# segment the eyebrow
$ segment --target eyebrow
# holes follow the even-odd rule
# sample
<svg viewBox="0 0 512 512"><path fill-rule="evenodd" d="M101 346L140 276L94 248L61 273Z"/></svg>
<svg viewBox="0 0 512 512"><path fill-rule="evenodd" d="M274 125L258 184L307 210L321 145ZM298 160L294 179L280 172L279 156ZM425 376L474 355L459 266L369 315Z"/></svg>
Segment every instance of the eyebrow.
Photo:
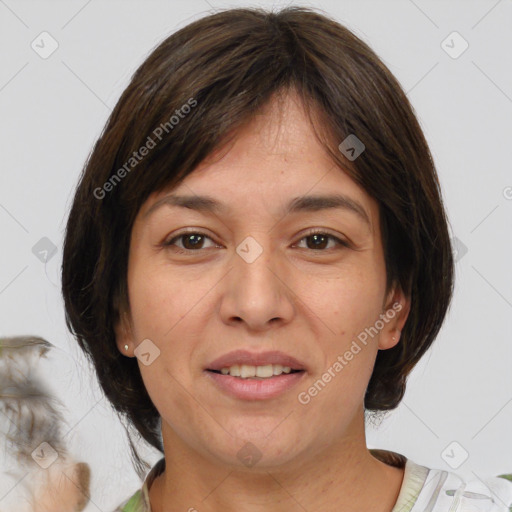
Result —
<svg viewBox="0 0 512 512"><path fill-rule="evenodd" d="M286 206L282 212L283 216L300 212L314 212L329 209L342 209L353 213L370 226L371 226L370 220L366 211L359 202L343 194L330 194L328 195L312 195L293 198ZM188 195L167 195L154 203L147 211L144 215L144 219L148 217L163 205L186 208L206 213L221 214L227 213L229 209L226 205L208 196Z"/></svg>

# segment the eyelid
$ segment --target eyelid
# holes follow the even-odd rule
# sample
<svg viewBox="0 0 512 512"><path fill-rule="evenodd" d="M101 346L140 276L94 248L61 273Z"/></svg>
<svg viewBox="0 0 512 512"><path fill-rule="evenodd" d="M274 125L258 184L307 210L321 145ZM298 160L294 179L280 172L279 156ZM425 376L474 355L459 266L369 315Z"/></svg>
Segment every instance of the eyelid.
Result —
<svg viewBox="0 0 512 512"><path fill-rule="evenodd" d="M350 247L351 246L349 241L339 237L339 236L333 234L328 230L324 228L313 228L309 230L302 234L298 241L299 242L308 237L317 234L321 234L326 236L331 239L335 240L338 245L346 247ZM328 252L328 248L327 250L322 250L314 251L319 253L322 252Z"/></svg>
<svg viewBox="0 0 512 512"><path fill-rule="evenodd" d="M313 228L301 234L300 238L291 246L294 247L304 239L315 234L322 234L335 241L338 246L351 247L350 242L333 234L324 228ZM175 241L189 234L196 234L208 239L218 246L220 245L209 235L199 229L189 228L174 235L171 239L164 241L162 245L167 246L173 246ZM177 246L181 251L190 253L194 252L198 252L206 248L192 249L186 249ZM316 250L310 249L308 250L319 253L324 252L329 252L329 249ZM329 248L333 250L337 248Z"/></svg>
<svg viewBox="0 0 512 512"><path fill-rule="evenodd" d="M174 245L173 241L174 242L184 236L194 234L199 235L212 241L218 246L219 244L213 238L213 237L204 232L199 229L191 229L189 228L174 235L169 239L165 240L162 245L166 246L170 246ZM193 252L193 250L185 249L181 249L188 252ZM177 247L180 249L182 248ZM199 251L200 249L196 250Z"/></svg>

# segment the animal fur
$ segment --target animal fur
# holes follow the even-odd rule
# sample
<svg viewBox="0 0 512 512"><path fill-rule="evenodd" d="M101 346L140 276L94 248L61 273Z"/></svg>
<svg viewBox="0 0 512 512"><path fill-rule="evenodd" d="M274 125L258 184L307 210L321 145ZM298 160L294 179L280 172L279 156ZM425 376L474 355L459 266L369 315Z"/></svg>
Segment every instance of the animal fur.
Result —
<svg viewBox="0 0 512 512"><path fill-rule="evenodd" d="M5 495L5 489L0 488L0 512L78 512L83 510L89 501L90 470L86 463L77 463L68 451L61 432L65 424L62 412L63 406L50 392L38 370L41 360L54 345L39 337L22 337L0 338L0 446L4 447L0 457L0 480L14 484Z"/></svg>

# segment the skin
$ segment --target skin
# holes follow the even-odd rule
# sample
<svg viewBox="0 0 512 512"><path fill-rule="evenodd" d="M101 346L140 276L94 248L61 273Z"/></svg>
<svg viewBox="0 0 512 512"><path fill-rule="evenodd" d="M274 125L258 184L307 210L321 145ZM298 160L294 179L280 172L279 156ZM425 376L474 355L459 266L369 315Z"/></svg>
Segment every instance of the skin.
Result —
<svg viewBox="0 0 512 512"><path fill-rule="evenodd" d="M130 309L116 328L119 351L132 357L141 340L150 339L161 353L150 365L138 364L146 387L161 416L166 469L149 490L153 512L196 509L200 512L228 511L391 511L399 493L404 471L375 460L366 447L364 420L364 396L378 350L387 350L397 343L409 310L409 301L398 287L386 292L386 277L377 203L344 172L334 165L316 138L297 95L289 91L281 105L274 100L237 134L235 141L206 160L176 188L153 194L142 207L133 226L129 257L128 282ZM308 370L299 386L267 401L243 401L221 393L202 370L216 358L239 347L253 351L280 350L307 364ZM306 406L298 402L297 394L308 389L347 350L360 332L373 325L396 302L402 308L384 327ZM282 209L293 197L336 193L344 194L361 204L369 219L369 225L350 210L335 208L282 215ZM226 212L212 213L167 205L149 210L168 194L207 195L226 205ZM248 236L254 237L264 252L250 264L236 253L237 247ZM250 441L261 455L260 461L248 468L236 455ZM185 227L208 236L195 250L190 238L181 238L168 245ZM308 231L314 228L348 242L348 247L324 238L318 250Z"/></svg>

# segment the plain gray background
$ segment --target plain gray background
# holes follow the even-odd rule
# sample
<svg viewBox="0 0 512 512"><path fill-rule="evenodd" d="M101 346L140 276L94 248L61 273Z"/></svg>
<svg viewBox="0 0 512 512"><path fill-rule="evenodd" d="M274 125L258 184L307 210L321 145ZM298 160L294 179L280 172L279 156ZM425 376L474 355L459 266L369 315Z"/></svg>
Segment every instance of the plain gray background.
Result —
<svg viewBox="0 0 512 512"><path fill-rule="evenodd" d="M325 11L368 43L400 81L414 107L431 148L439 174L457 252L456 292L448 318L435 344L413 372L402 404L377 428L368 428L368 445L395 450L423 465L455 471L470 479L512 472L512 274L509 267L512 260L512 151L510 122L512 114L512 0L450 1L403 0L389 1L331 1L299 2ZM59 348L46 368L57 393L69 410L69 443L78 459L89 463L93 472L91 502L86 511L108 511L140 486L131 465L123 432L65 326L59 283L63 232L71 195L86 157L129 78L155 45L172 32L216 9L238 6L280 7L290 2L224 2L219 0L139 1L44 1L0 0L0 141L1 147L0 194L0 336L31 334L43 336ZM40 56L58 43L54 54ZM150 451L150 463L158 456Z"/></svg>

